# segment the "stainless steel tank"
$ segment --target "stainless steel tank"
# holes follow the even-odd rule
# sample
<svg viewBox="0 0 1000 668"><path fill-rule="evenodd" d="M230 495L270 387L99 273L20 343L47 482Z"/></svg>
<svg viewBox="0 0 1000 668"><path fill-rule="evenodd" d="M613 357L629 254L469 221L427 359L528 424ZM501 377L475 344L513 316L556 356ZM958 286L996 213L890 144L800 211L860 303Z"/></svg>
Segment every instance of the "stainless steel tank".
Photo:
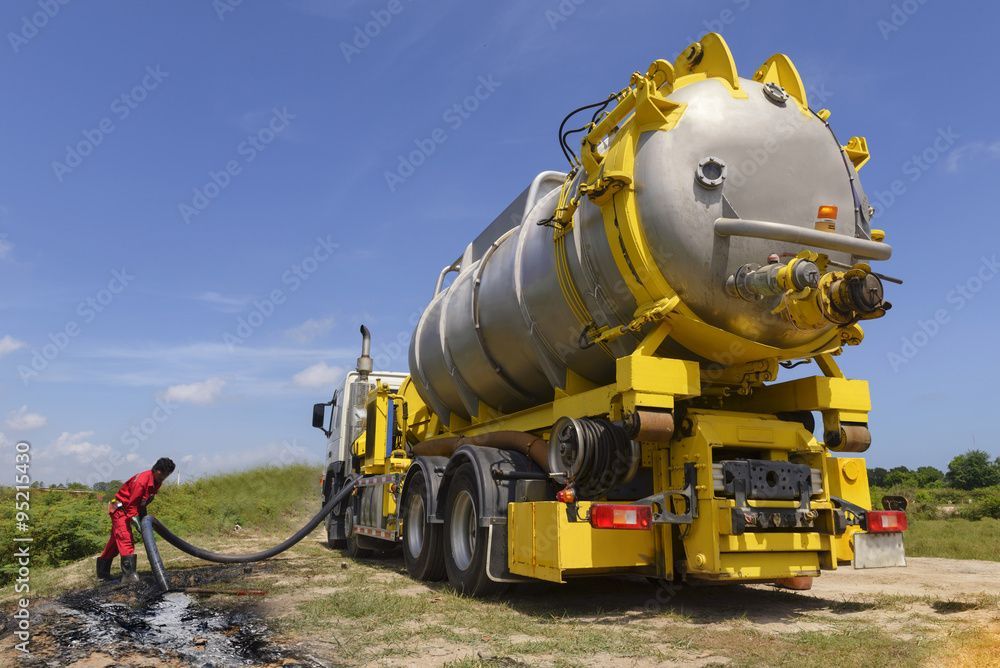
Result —
<svg viewBox="0 0 1000 668"><path fill-rule="evenodd" d="M732 297L725 289L726 279L747 262L765 264L770 254L795 254L807 247L798 242L719 234L715 227L717 219L778 222L783 238L815 234L818 205L836 206L841 213L827 232L840 250L825 251L834 262L853 264L856 247L870 248L869 207L853 167L825 122L794 104L784 104L776 87L740 78L745 97L735 96L717 80L708 79L675 89L667 99L688 106L673 129L643 133L636 147L634 181L637 208L649 249L667 282L704 322L743 338L780 348L793 348L819 339L832 328L805 330L770 312L774 299L748 301ZM581 346L581 323L560 287L552 228L540 223L554 215L564 174L549 171L538 175L527 189L443 272L432 300L417 325L410 347L410 370L421 396L443 420L479 414L481 403L505 413L552 400L554 388L565 386L567 369L597 384L614 381L615 358L632 353L643 332L624 335L604 345ZM618 326L630 323L638 306L615 262L607 229L600 209L583 197L565 241L567 273L597 326ZM685 349L668 339L659 353L701 361L718 358L716 353L690 344ZM445 272L458 272L449 286L442 287Z"/></svg>

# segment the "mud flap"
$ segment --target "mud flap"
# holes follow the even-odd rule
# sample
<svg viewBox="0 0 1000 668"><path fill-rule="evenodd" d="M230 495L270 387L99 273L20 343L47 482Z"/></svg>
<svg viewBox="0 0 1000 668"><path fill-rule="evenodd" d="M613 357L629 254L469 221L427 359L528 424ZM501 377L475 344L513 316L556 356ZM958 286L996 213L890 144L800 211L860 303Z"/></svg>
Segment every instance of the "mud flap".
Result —
<svg viewBox="0 0 1000 668"><path fill-rule="evenodd" d="M894 567L906 567L905 553L902 533L858 533L853 537L854 549L853 568L858 569Z"/></svg>
<svg viewBox="0 0 1000 668"><path fill-rule="evenodd" d="M514 574L509 570L508 559L508 539L507 524L491 524L488 528L488 536L487 575L489 579L495 582L516 583L532 581L534 579Z"/></svg>

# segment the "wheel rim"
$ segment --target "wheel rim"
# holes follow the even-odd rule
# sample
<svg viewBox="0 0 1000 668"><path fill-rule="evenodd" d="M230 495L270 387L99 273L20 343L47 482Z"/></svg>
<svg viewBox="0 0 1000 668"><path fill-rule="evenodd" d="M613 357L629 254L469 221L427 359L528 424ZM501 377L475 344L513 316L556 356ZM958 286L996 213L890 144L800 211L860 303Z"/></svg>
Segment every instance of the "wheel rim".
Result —
<svg viewBox="0 0 1000 668"><path fill-rule="evenodd" d="M456 495L451 516L449 534L453 560L456 566L463 571L467 570L471 563L475 549L477 534L477 521L474 502L470 493L466 490L462 490Z"/></svg>
<svg viewBox="0 0 1000 668"><path fill-rule="evenodd" d="M411 497L405 521L405 527L407 548L409 552L414 558L421 554L424 538L424 525L425 515L423 498L419 493Z"/></svg>

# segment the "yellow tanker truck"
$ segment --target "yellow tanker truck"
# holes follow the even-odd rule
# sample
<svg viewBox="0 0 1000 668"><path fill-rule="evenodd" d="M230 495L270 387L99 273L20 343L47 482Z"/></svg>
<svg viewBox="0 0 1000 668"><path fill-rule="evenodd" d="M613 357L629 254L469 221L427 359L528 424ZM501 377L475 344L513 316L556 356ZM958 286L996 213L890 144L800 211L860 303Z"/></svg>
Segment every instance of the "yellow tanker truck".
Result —
<svg viewBox="0 0 1000 668"><path fill-rule="evenodd" d="M408 374L373 371L368 330L362 326L363 354L329 402L313 406L313 424L329 438L323 504L341 499L325 519L329 542L357 558L373 551L401 550L410 575L425 580L447 579L461 593L487 596L515 583L627 572L667 581L786 582L850 563L859 568L904 564L905 508L891 501L872 511L863 452L870 446L868 384L842 374L835 357L864 339L860 322L885 316L884 281L900 282L871 269L892 254L857 175L870 157L865 138L856 136L841 145L828 123L830 111L811 109L803 81L788 56L774 54L748 78L741 78L726 42L714 32L687 47L673 62L657 59L619 91L569 113L558 131L570 169L542 173L442 271L411 339ZM779 382L779 370L805 364L817 373Z"/></svg>

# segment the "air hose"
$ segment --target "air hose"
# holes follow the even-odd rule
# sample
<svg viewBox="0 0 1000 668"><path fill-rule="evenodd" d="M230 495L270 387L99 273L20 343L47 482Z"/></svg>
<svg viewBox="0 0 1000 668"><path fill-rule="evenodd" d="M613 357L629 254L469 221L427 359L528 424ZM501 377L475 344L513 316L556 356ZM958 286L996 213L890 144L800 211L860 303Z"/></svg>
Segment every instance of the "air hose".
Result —
<svg viewBox="0 0 1000 668"><path fill-rule="evenodd" d="M343 488L329 499L323 507L305 525L284 541L268 549L259 552L246 554L223 554L206 550L190 543L173 533L161 522L152 515L147 514L140 522L140 526L144 544L151 567L161 589L167 592L169 585L165 570L153 535L154 531L176 548L194 557L217 563L250 563L268 559L292 547L313 531L337 506L353 492L359 478L355 477L347 480Z"/></svg>

